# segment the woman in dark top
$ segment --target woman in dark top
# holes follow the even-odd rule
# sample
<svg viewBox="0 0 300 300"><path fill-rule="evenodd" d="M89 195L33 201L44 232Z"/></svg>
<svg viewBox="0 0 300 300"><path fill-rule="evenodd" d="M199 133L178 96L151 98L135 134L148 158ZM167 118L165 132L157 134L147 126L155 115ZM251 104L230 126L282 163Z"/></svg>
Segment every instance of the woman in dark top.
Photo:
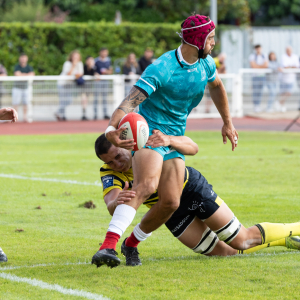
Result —
<svg viewBox="0 0 300 300"><path fill-rule="evenodd" d="M123 67L123 74L128 75L133 75L140 74L142 73L139 65L136 59L136 55L134 53L130 53L127 58L125 63ZM125 93L126 97L127 95L134 84L135 84L137 80L135 79L126 79L125 82Z"/></svg>

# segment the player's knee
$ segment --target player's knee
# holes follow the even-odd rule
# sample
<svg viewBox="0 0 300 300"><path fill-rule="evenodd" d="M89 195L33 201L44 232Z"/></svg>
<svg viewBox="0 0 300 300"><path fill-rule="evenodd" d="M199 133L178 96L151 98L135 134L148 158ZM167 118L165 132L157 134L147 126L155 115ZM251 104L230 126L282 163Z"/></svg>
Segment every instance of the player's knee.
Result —
<svg viewBox="0 0 300 300"><path fill-rule="evenodd" d="M172 197L164 198L163 196L163 198L159 200L162 200L160 204L161 205L161 209L163 210L175 212L178 208L180 204L180 197L179 199L176 197Z"/></svg>
<svg viewBox="0 0 300 300"><path fill-rule="evenodd" d="M199 254L209 255L215 248L218 243L219 240L217 236L210 228L205 228L207 229L203 232L202 237L198 244L192 249L195 253L201 253Z"/></svg>
<svg viewBox="0 0 300 300"><path fill-rule="evenodd" d="M138 184L136 188L136 193L138 194L139 198L143 199L143 202L146 198L147 200L154 192L155 194L156 188L157 190L157 185L155 181L151 180L147 180L139 183Z"/></svg>

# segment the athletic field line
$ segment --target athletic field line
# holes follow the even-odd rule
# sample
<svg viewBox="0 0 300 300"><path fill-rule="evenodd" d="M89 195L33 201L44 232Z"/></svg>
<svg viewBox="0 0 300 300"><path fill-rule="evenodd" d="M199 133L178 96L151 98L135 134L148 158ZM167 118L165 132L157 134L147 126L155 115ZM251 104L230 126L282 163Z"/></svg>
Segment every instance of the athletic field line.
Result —
<svg viewBox="0 0 300 300"><path fill-rule="evenodd" d="M102 186L102 184L101 183L96 181L96 182L93 183L89 182L82 182L74 180L67 180L52 178L31 177L30 177L12 174L6 174L0 173L0 177L5 178L17 179L26 180L39 181L52 182L63 183L80 185L97 186Z"/></svg>
<svg viewBox="0 0 300 300"><path fill-rule="evenodd" d="M101 295L88 292L81 290L72 289L63 287L57 284L49 284L40 280L22 277L7 273L0 273L0 278L20 283L24 283L37 287L58 292L62 294L75 296L82 297L86 299L99 300L110 300L110 299Z"/></svg>
<svg viewBox="0 0 300 300"><path fill-rule="evenodd" d="M25 268L34 268L39 267L56 266L60 266L77 265L87 265L92 263L90 262L85 261L83 262L70 263L58 264L53 263L43 264L28 265L18 266L12 266L0 267L0 271L11 270Z"/></svg>

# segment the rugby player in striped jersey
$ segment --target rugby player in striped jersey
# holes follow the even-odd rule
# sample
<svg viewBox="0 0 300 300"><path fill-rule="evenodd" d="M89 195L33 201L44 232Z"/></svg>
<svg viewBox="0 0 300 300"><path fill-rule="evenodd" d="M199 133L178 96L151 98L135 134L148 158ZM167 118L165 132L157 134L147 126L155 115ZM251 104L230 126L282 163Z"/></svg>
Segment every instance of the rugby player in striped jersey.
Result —
<svg viewBox="0 0 300 300"><path fill-rule="evenodd" d="M267 223L260 223L249 228L244 228L225 203L214 191L203 175L192 167L186 167L182 195L179 207L165 224L174 236L181 242L195 252L211 256L226 256L254 252L267 247L278 246L284 246L290 249L300 250L300 240L296 235L300 235L300 223L285 224ZM131 166L132 162L131 151L116 147L109 142L103 133L95 142L95 150L97 157L106 163L100 168L100 174L103 186L103 195L108 211L112 215L118 205L130 202L136 193L131 190L134 178ZM198 151L198 146L190 138L183 136L167 136L156 130L152 136L151 143L155 146L170 146L184 155L195 155ZM121 247L121 251L126 257L126 265L131 266L141 265L137 248L139 242L144 240L151 234L145 235L138 223L129 238L125 239ZM143 203L150 208L158 203L158 195L157 191ZM94 257L91 262L99 266L105 263ZM112 260L111 267L116 266L121 262L118 258Z"/></svg>
<svg viewBox="0 0 300 300"><path fill-rule="evenodd" d="M16 122L18 118L18 115L15 109L13 108L11 108L7 107L9 108L4 108L0 109L0 120L7 121ZM0 246L0 262L7 262L7 257L3 250L2 250Z"/></svg>

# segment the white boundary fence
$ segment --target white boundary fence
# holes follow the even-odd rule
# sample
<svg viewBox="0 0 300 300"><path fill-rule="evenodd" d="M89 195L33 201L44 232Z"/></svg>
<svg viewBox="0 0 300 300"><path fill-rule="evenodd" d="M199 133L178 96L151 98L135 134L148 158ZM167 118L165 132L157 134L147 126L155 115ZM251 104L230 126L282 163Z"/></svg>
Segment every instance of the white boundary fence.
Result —
<svg viewBox="0 0 300 300"><path fill-rule="evenodd" d="M35 121L48 121L55 120L55 114L61 105L65 106L66 118L70 120L80 120L82 113L82 104L83 94L88 99L87 114L88 119L93 119L96 111L98 119L102 119L105 115L110 116L114 110L125 97L134 83L138 80L139 76L135 75L128 76L124 75L102 75L100 81L91 76L84 76L85 84L81 86L76 85L74 76L32 76L18 77L12 76L0 77L0 107L11 106L14 100L13 94L16 89L20 89L24 91L24 86L28 93L29 105L29 115ZM261 89L261 98L262 108L267 103L271 92L268 88L268 74L272 74L270 69L240 69L239 74L220 74L228 96L230 110L233 117L241 117L253 111L253 101L255 93L253 83L253 77L261 77L263 81ZM205 94L201 102L191 113L189 118L215 118L220 116L217 110L211 101L208 89L206 89ZM299 100L300 90L298 85L300 82L300 69L284 70L284 73L295 73L296 80L291 91L292 94L286 102L287 110L297 110L299 106ZM278 101L281 90L282 76L287 75L279 73L273 76L273 105L277 99ZM22 120L22 109L19 109L20 120ZM107 107L107 112L104 111L104 107Z"/></svg>

